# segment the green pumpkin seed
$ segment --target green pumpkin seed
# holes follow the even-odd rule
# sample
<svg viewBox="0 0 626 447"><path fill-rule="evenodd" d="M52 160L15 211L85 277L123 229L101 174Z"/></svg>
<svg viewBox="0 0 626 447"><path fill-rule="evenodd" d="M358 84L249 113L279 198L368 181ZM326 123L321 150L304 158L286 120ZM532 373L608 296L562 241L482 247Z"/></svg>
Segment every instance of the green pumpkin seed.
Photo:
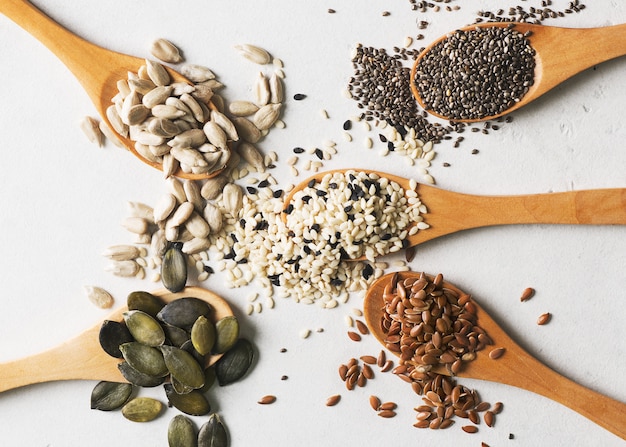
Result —
<svg viewBox="0 0 626 447"><path fill-rule="evenodd" d="M176 293L184 289L187 281L187 262L186 257L180 249L175 245L173 245L166 250L161 267L161 279L164 286L170 291Z"/></svg>
<svg viewBox="0 0 626 447"><path fill-rule="evenodd" d="M198 353L204 356L212 350L216 340L216 326L204 316L202 314L192 326L191 333L191 340L194 347Z"/></svg>
<svg viewBox="0 0 626 447"><path fill-rule="evenodd" d="M195 389L191 387L183 384L170 374L170 382L174 390L177 394L187 394L194 390Z"/></svg>
<svg viewBox="0 0 626 447"><path fill-rule="evenodd" d="M237 318L233 316L226 316L217 321L215 325L216 329L216 341L212 351L217 354L223 353L232 348L238 339L239 335L239 324Z"/></svg>
<svg viewBox="0 0 626 447"><path fill-rule="evenodd" d="M163 355L159 349L147 346L137 342L131 342L120 345L120 349L124 358L130 366L142 373L157 377L161 377L167 375L168 371Z"/></svg>
<svg viewBox="0 0 626 447"><path fill-rule="evenodd" d="M215 371L218 382L221 387L235 382L244 376L250 367L254 358L254 351L251 343L246 339L239 339L231 349L225 353L221 359L215 365Z"/></svg>
<svg viewBox="0 0 626 447"><path fill-rule="evenodd" d="M211 408L209 402L204 394L197 390L194 390L186 394L179 394L176 392L171 384L165 384L164 386L167 398L170 404L182 412L189 415L196 416L200 416L208 414Z"/></svg>
<svg viewBox="0 0 626 447"><path fill-rule="evenodd" d="M214 413L209 416L209 420L201 427L198 436L198 447L229 447L229 442L228 435L224 426L218 414Z"/></svg>
<svg viewBox="0 0 626 447"><path fill-rule="evenodd" d="M194 425L190 418L183 415L176 415L170 422L168 428L168 447L197 447L197 437Z"/></svg>
<svg viewBox="0 0 626 447"><path fill-rule="evenodd" d="M185 343L190 340L190 336L188 332L181 328L164 323L163 322L162 326L164 330L166 337L170 344L174 346L181 347Z"/></svg>
<svg viewBox="0 0 626 447"><path fill-rule="evenodd" d="M165 341L165 333L159 322L145 312L137 310L129 310L131 311L124 312L123 315L126 325L135 340L145 345L154 347L162 345Z"/></svg>
<svg viewBox="0 0 626 447"><path fill-rule="evenodd" d="M105 320L102 325L99 334L99 341L102 348L109 355L116 358L122 358L122 354L119 348L121 344L133 341L133 338L125 324L115 321Z"/></svg>
<svg viewBox="0 0 626 447"><path fill-rule="evenodd" d="M180 346L180 348L191 354L196 360L200 365L204 365L205 361L205 357L199 354L196 350L191 341L192 340L189 340Z"/></svg>
<svg viewBox="0 0 626 447"><path fill-rule="evenodd" d="M165 345L160 348L166 365L171 375L183 385L191 387L195 389L200 388L204 385L204 372L202 367L190 353L182 349L171 346Z"/></svg>
<svg viewBox="0 0 626 447"><path fill-rule="evenodd" d="M143 387L155 387L162 384L165 380L165 376L157 377L142 373L138 371L134 368L129 365L127 361L123 361L118 364L118 368L121 373L126 380L130 383L136 386Z"/></svg>
<svg viewBox="0 0 626 447"><path fill-rule="evenodd" d="M134 422L148 422L157 418L161 413L163 406L161 402L155 399L147 397L138 397L127 403L122 409L122 413L125 418Z"/></svg>
<svg viewBox="0 0 626 447"><path fill-rule="evenodd" d="M205 382L204 386L199 390L204 393L208 392L215 382L216 380L215 366L212 366L205 369L205 378L204 382Z"/></svg>
<svg viewBox="0 0 626 447"><path fill-rule="evenodd" d="M127 306L129 310L139 310L144 312L153 317L155 317L165 304L160 298L146 291L134 291L129 294L127 298Z"/></svg>
<svg viewBox="0 0 626 447"><path fill-rule="evenodd" d="M122 407L127 402L131 395L134 387L128 383L119 383L115 382L101 381L93 388L91 396L91 409L95 409L103 411L108 411L115 410Z"/></svg>
<svg viewBox="0 0 626 447"><path fill-rule="evenodd" d="M157 318L165 323L184 329L191 329L198 317L202 315L209 317L211 310L211 306L206 302L200 299L191 297L183 297L175 300L169 303L158 313Z"/></svg>

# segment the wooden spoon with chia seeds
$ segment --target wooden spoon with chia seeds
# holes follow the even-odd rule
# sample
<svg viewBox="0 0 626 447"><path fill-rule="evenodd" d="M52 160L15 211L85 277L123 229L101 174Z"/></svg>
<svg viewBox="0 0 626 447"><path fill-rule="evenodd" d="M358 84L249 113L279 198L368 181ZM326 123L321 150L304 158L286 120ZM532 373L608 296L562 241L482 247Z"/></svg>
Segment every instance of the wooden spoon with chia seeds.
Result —
<svg viewBox="0 0 626 447"><path fill-rule="evenodd" d="M103 320L76 337L58 346L47 351L24 358L0 364L0 392L32 384L52 381L69 380L99 380L118 382L126 382L117 367L121 360L110 356L104 351L99 342L99 335ZM230 305L221 297L205 289L197 287L187 287L180 292L172 293L164 289L150 293L159 297L166 303L182 297L193 297L201 299L209 303L212 309L213 323L224 317L233 315ZM116 321L123 321L123 314L128 308L122 307L108 316L105 320ZM207 357L207 365L214 364L223 354Z"/></svg>
<svg viewBox="0 0 626 447"><path fill-rule="evenodd" d="M404 246L409 247L418 245L438 237L469 229L508 224L592 224L597 225L626 224L626 188L571 191L551 193L504 196L486 196L465 194L448 191L430 185L418 183L415 189L420 200L429 210L424 216L424 220L430 227L407 237ZM294 195L309 185L312 180L320 181L325 175L337 172L345 172L350 170L336 170L317 173L293 188L285 198L282 216L283 222L287 222L286 212ZM397 183L406 191L412 189L411 180L379 171L353 169L353 171L373 172Z"/></svg>
<svg viewBox="0 0 626 447"><path fill-rule="evenodd" d="M416 73L422 61L435 45L447 39L449 35L443 36L432 43L422 51L415 61L410 74L410 86L415 97L422 108L437 117L458 122L474 122L490 120L507 114L526 105L571 77L598 64L626 54L626 24L595 28L565 28L525 23L514 23L514 29L522 34L528 34L528 42L535 51L534 83L522 97L513 105L502 112L471 119L462 119L445 116L426 105L415 83ZM476 28L487 29L495 27L505 28L513 25L509 22L494 22L477 24L461 28L462 31L470 31Z"/></svg>
<svg viewBox="0 0 626 447"><path fill-rule="evenodd" d="M84 40L58 24L26 0L1 0L0 11L42 43L60 59L75 76L89 96L103 120L126 148L143 162L162 171L162 165L146 158L137 152L133 141L117 133L107 117L106 110L112 103L112 98L118 93L117 81L127 78L128 72L135 72L145 63L144 59L108 50ZM206 174L198 174L186 173L178 169L175 176L192 179L201 179L213 177L223 171L219 170ZM171 79L175 82L191 83L179 73L166 67ZM210 109L216 107L209 102Z"/></svg>
<svg viewBox="0 0 626 447"><path fill-rule="evenodd" d="M476 352L475 360L465 361L456 376L460 377L485 380L515 386L544 396L566 406L620 437L626 440L626 404L610 398L584 387L560 375L540 362L516 344L496 322L472 299L471 303L475 309L476 324L486 332L494 344ZM398 272L385 275L374 282L367 291L364 301L364 314L368 327L381 344L388 346L386 333L381 324L385 311L385 294L392 293L396 283L401 282L408 278L419 278L420 272ZM442 286L454 292L459 297L467 295L454 285L443 281ZM450 375L450 371L441 365L436 365L431 371L445 375ZM491 350L504 347L504 352L500 358L495 359L491 358Z"/></svg>

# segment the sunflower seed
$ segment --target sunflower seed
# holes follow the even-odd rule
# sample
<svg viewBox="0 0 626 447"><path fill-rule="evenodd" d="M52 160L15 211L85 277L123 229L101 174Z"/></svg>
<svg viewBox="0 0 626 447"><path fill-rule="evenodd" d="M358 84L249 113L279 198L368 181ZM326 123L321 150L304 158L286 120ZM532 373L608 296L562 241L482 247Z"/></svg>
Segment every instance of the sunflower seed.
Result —
<svg viewBox="0 0 626 447"><path fill-rule="evenodd" d="M81 120L80 125L81 129L85 134L90 142L94 144L98 145L98 147L102 147L104 143L104 136L100 130L100 126L98 121L92 117L86 116Z"/></svg>
<svg viewBox="0 0 626 447"><path fill-rule="evenodd" d="M110 259L118 261L129 260L133 260L139 257L141 253L138 247L131 245L116 245L108 247L103 253L103 256L107 257Z"/></svg>
<svg viewBox="0 0 626 447"><path fill-rule="evenodd" d="M282 105L280 104L268 104L263 106L254 114L253 118L253 122L256 127L261 130L266 130L270 128L275 122L279 117Z"/></svg>
<svg viewBox="0 0 626 447"><path fill-rule="evenodd" d="M251 143L244 141L237 146L237 151L242 158L259 172L265 172L265 167L264 158L256 147Z"/></svg>
<svg viewBox="0 0 626 447"><path fill-rule="evenodd" d="M213 145L218 148L223 149L227 147L227 136L225 131L214 121L209 121L204 124L203 129L209 143Z"/></svg>
<svg viewBox="0 0 626 447"><path fill-rule="evenodd" d="M168 40L161 38L153 42L150 48L150 53L155 57L162 61L175 64L182 62L183 59L178 48Z"/></svg>
<svg viewBox="0 0 626 447"><path fill-rule="evenodd" d="M172 213L175 209L178 203L176 197L172 194L164 194L161 198L157 203L154 208L154 222L159 223L165 221Z"/></svg>
<svg viewBox="0 0 626 447"><path fill-rule="evenodd" d="M208 202L205 206L203 213L204 218L208 224L212 232L216 233L220 231L222 227L222 216L221 212L218 207Z"/></svg>
<svg viewBox="0 0 626 447"><path fill-rule="evenodd" d="M235 48L242 56L251 61L260 65L264 65L269 63L271 61L271 57L267 51L257 46L252 45L248 44L244 44L240 45L236 45Z"/></svg>
<svg viewBox="0 0 626 447"><path fill-rule="evenodd" d="M259 72L254 87L256 103L259 107L261 107L268 104L270 100L271 94L269 87L269 82L266 76L261 72Z"/></svg>
<svg viewBox="0 0 626 447"><path fill-rule="evenodd" d="M125 418L134 422L148 422L157 418L160 414L163 408L163 404L159 401L155 399L147 397L137 397L128 402L122 409L122 413Z"/></svg>
<svg viewBox="0 0 626 447"><path fill-rule="evenodd" d="M243 192L240 186L233 183L229 183L224 186L223 191L223 201L226 208L229 213L234 217L238 216L239 212L242 208L243 204Z"/></svg>
<svg viewBox="0 0 626 447"><path fill-rule="evenodd" d="M236 128L239 136L243 140L254 144L258 142L262 138L262 134L260 130L255 126L253 122L248 119L244 117L239 117L235 116L237 117L233 117L232 121Z"/></svg>
<svg viewBox="0 0 626 447"><path fill-rule="evenodd" d="M251 102L247 101L234 101L229 104L228 108L231 114L239 117L243 117L252 115L258 111L259 107L255 104Z"/></svg>
<svg viewBox="0 0 626 447"><path fill-rule="evenodd" d="M122 407L127 402L131 395L133 390L133 385L126 383L120 383L104 381L100 381L93 389L91 395L91 409L95 409L103 411L111 411Z"/></svg>
<svg viewBox="0 0 626 447"><path fill-rule="evenodd" d="M270 97L270 102L276 104L282 103L284 99L284 89L282 81L274 72L270 77L269 81Z"/></svg>
<svg viewBox="0 0 626 447"><path fill-rule="evenodd" d="M176 415L170 422L168 428L168 443L169 447L197 447L197 437L193 422L187 417L183 415Z"/></svg>
<svg viewBox="0 0 626 447"><path fill-rule="evenodd" d="M138 263L133 260L129 260L125 261L116 261L106 267L105 270L110 272L117 276L124 277L134 277L140 272L141 268Z"/></svg>
<svg viewBox="0 0 626 447"><path fill-rule="evenodd" d="M95 286L84 286L85 293L90 301L99 308L104 309L110 308L114 305L114 300L110 293L102 288Z"/></svg>
<svg viewBox="0 0 626 447"><path fill-rule="evenodd" d="M170 76L164 66L157 62L147 59L145 59L147 73L151 81L157 86L165 86L169 85L170 81Z"/></svg>
<svg viewBox="0 0 626 447"><path fill-rule="evenodd" d="M215 74L208 68L204 66L200 65L192 64L183 64L180 70L181 74L189 80L195 83L201 83L216 78Z"/></svg>

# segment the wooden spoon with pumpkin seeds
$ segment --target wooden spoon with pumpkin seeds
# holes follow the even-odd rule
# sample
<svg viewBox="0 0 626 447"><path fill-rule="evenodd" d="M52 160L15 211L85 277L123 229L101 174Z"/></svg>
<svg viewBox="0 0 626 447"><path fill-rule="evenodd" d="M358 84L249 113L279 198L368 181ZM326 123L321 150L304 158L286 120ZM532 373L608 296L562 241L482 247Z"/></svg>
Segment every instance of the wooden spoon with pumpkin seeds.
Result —
<svg viewBox="0 0 626 447"><path fill-rule="evenodd" d="M45 352L21 359L0 364L0 392L31 384L53 381L66 380L91 380L119 382L126 382L118 368L120 360L109 355L103 350L99 341L99 337L102 321L73 339ZM225 317L234 315L232 310L227 302L219 296L205 289L197 287L188 287L178 293L172 293L164 289L151 293L159 297L166 303L184 297L193 297L198 298L209 303L212 309L211 315L213 323ZM108 316L105 320L122 321L124 312L128 310L125 306ZM223 354L207 357L207 366L215 363Z"/></svg>
<svg viewBox="0 0 626 447"><path fill-rule="evenodd" d="M164 169L162 164L150 160L138 153L132 140L119 134L111 124L106 112L108 107L112 105L112 98L118 93L117 82L127 78L129 72L135 73L145 63L144 59L108 50L84 40L61 26L26 0L1 0L0 11L42 43L60 59L75 76L89 96L103 120L126 148L143 162L160 170ZM224 169L217 170L204 174L186 173L179 169L173 174L178 177L193 179L201 179L213 177L220 174ZM192 83L179 73L166 67L171 79L175 82ZM215 105L209 101L208 107L216 111Z"/></svg>
<svg viewBox="0 0 626 447"><path fill-rule="evenodd" d="M464 362L456 373L458 377L486 380L514 386L542 395L566 406L620 437L626 440L626 404L608 397L584 387L562 376L540 362L514 342L511 338L474 300L470 300L462 311L476 316L472 317L460 315L460 319L471 321L484 330L493 343L474 354L476 358ZM420 278L421 272L398 272L384 275L373 283L367 291L364 301L364 314L368 327L380 343L388 347L390 342L382 323L387 314L385 297L392 300L396 296L400 297L396 315L392 319L405 320L409 318L413 319L413 304L405 304L402 295L409 301L416 295L409 295L409 287L405 280L416 280ZM457 287L444 281L441 276L439 285L432 290L447 291L458 298L468 295ZM451 375L450 369L436 363L431 371L445 375ZM438 281L431 276L425 275L433 286ZM438 350L446 352L447 346L441 345ZM406 328L419 325L411 322ZM398 310L401 306L409 311ZM438 324L431 323L438 328ZM438 329L433 331L440 333Z"/></svg>

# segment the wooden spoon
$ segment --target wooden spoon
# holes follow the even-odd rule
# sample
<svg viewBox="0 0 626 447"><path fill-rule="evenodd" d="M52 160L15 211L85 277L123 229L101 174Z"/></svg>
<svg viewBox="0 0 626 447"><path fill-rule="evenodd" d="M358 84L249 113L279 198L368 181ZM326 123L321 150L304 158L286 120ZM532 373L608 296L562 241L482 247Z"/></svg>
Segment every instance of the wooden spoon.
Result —
<svg viewBox="0 0 626 447"><path fill-rule="evenodd" d="M0 392L31 384L62 380L101 380L119 382L127 382L116 367L121 360L110 356L100 347L99 334L103 320L76 337L50 350L21 359L0 364ZM233 315L232 310L227 302L219 296L205 289L197 287L188 287L177 293L172 293L164 289L152 293L162 298L166 303L178 298L192 296L203 300L209 303L213 308L212 317L214 322L224 317ZM123 314L128 309L124 307L113 312L105 319L113 321L123 321ZM215 363L222 355L211 355L207 360L207 366Z"/></svg>
<svg viewBox="0 0 626 447"><path fill-rule="evenodd" d="M127 78L128 72L135 72L145 63L144 59L111 51L88 42L72 33L58 24L26 0L1 0L0 11L40 41L63 62L83 86L105 123L131 153L145 163L162 171L162 165L144 157L135 150L134 142L117 133L107 118L106 109L112 104L111 99L118 93L116 81ZM197 174L185 173L179 169L175 174L178 178L201 179L213 177L219 174L221 170L205 174ZM166 67L174 82L190 82L179 73ZM210 109L215 109L214 104L209 103Z"/></svg>
<svg viewBox="0 0 626 447"><path fill-rule="evenodd" d="M599 425L626 440L626 404L615 400L588 389L560 375L540 362L515 343L505 332L474 300L476 305L477 325L484 329L494 343L493 348L505 347L504 355L496 360L489 358L489 348L478 352L475 360L464 363L464 368L458 373L458 377L486 380L514 386L536 393L560 403L579 413ZM374 282L367 291L364 301L364 315L369 329L380 342L385 345L385 334L380 324L384 311L383 295L385 288L393 278L394 272L383 276ZM420 273L414 272L398 272L398 281L411 277L419 277ZM444 287L451 289L461 295L465 294L452 284L444 282ZM450 375L446 368L439 366L432 370L443 375Z"/></svg>
<svg viewBox="0 0 626 447"><path fill-rule="evenodd" d="M448 191L425 184L418 184L416 190L421 201L428 209L428 213L424 215L424 220L430 227L406 238L407 247L414 246L439 237L467 229L508 224L594 224L598 225L617 224L626 224L626 189L622 188L574 191L553 193L507 196L487 196L471 195ZM285 199L285 209L296 193L306 187L312 179L319 181L326 175L350 170L334 170L315 174L292 189ZM411 188L409 179L377 171L352 169L353 171L374 172L397 183L407 191ZM286 212L281 217L286 223Z"/></svg>
<svg viewBox="0 0 626 447"><path fill-rule="evenodd" d="M533 33L527 38L536 52L535 60L536 64L534 76L534 84L524 96L516 104L499 114L478 119L453 119L441 115L427 108L423 101L414 81L417 67L422 59L434 45L447 38L443 36L432 43L422 51L414 63L410 76L410 84L414 95L421 107L433 115L444 119L448 119L458 122L476 122L494 119L509 113L524 106L569 78L595 65L626 54L626 24L596 28L564 28L524 23L515 23L515 29L522 34L528 32ZM495 23L484 23L461 28L466 31L476 28L501 27L507 27L510 23L499 22Z"/></svg>

